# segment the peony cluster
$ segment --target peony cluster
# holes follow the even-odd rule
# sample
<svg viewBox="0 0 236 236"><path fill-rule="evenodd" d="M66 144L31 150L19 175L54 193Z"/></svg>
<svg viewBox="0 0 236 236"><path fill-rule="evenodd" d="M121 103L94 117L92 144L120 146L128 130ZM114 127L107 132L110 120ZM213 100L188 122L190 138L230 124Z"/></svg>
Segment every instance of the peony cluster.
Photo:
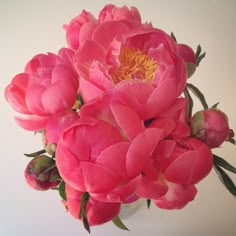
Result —
<svg viewBox="0 0 236 236"><path fill-rule="evenodd" d="M141 198L151 201L158 207L165 209L180 209L194 199L197 193L196 184L208 175L213 165L213 157L211 148L221 145L227 138L230 132L228 122L223 113L209 109L200 115L188 117L189 101L184 94L188 78L192 75L197 66L197 57L189 46L177 43L170 35L148 23L143 23L138 10L134 7L117 7L109 3L102 9L97 18L85 10L65 25L67 48L60 49L58 53L38 54L28 62L23 73L16 75L5 91L5 96L10 105L18 112L15 118L17 123L24 129L42 133L44 149L52 156L52 161L41 161L46 155L38 156L25 171L27 181L34 189L53 188L61 182L65 184L65 196L63 203L70 213L76 218L87 221L90 226L104 223L113 219L119 214L121 204L129 204ZM56 171L56 176L49 174L40 179L39 174L46 171ZM212 126L220 132L213 133L207 129ZM36 170L31 166L39 160ZM221 117L215 119L215 113Z"/></svg>

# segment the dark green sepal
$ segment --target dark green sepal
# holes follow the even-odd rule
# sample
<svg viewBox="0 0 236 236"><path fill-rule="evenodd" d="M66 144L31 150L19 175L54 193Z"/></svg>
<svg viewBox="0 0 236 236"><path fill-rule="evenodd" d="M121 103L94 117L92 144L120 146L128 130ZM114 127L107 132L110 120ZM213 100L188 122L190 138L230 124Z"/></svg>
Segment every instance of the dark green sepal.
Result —
<svg viewBox="0 0 236 236"><path fill-rule="evenodd" d="M58 188L59 192L60 195L62 199L66 201L67 199L65 189L65 182L63 181L62 180Z"/></svg>
<svg viewBox="0 0 236 236"><path fill-rule="evenodd" d="M147 206L147 208L150 209L151 201L152 200L148 199L146 200Z"/></svg>
<svg viewBox="0 0 236 236"><path fill-rule="evenodd" d="M116 217L112 219L112 222L119 228L123 230L125 230L129 231L129 230L124 224L119 217L120 216L116 216Z"/></svg>
<svg viewBox="0 0 236 236"><path fill-rule="evenodd" d="M27 157L31 157L34 158L42 154L46 153L47 152L43 149L41 150L40 150L36 152L28 154L23 154Z"/></svg>
<svg viewBox="0 0 236 236"><path fill-rule="evenodd" d="M82 220L84 227L87 231L88 233L92 232L90 230L90 227L87 216L86 209L87 202L89 201L90 196L88 192L84 192L81 198L80 205L79 218L82 218Z"/></svg>

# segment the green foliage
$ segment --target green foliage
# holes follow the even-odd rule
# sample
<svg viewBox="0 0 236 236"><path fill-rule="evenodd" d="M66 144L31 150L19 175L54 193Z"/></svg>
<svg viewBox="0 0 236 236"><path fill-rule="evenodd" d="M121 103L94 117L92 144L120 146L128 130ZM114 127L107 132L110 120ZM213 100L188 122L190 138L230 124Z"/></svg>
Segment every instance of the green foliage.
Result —
<svg viewBox="0 0 236 236"><path fill-rule="evenodd" d="M216 155L213 155L214 159L214 168L219 178L226 188L232 195L236 196L236 187L234 183L227 173L222 169L224 169L229 171L233 173L236 173L236 168L227 162L227 161L220 157Z"/></svg>

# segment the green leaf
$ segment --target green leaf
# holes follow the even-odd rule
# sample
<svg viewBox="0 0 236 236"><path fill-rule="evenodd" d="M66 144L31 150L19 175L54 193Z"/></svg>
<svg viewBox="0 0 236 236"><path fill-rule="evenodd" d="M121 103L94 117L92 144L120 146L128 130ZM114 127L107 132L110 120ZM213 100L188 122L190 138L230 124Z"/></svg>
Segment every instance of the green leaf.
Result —
<svg viewBox="0 0 236 236"><path fill-rule="evenodd" d="M193 100L187 88L188 87L185 87L184 92L185 97L188 99L188 104L187 111L188 121L189 119L192 115L193 105Z"/></svg>
<svg viewBox="0 0 236 236"><path fill-rule="evenodd" d="M128 230L129 232L129 230L123 223L119 217L120 216L115 216L117 217L113 218L112 222L119 228L123 230Z"/></svg>
<svg viewBox="0 0 236 236"><path fill-rule="evenodd" d="M65 182L63 181L62 180L59 186L59 193L62 199L66 201L67 200L66 196L65 187Z"/></svg>
<svg viewBox="0 0 236 236"><path fill-rule="evenodd" d="M173 38L176 43L177 41L177 40L173 32L171 32L171 33L172 40Z"/></svg>
<svg viewBox="0 0 236 236"><path fill-rule="evenodd" d="M150 209L151 201L150 199L145 200L147 201L147 208Z"/></svg>
<svg viewBox="0 0 236 236"><path fill-rule="evenodd" d="M47 152L43 149L43 150L38 151L33 153L27 154L23 154L27 157L33 157L33 158L45 153Z"/></svg>
<svg viewBox="0 0 236 236"><path fill-rule="evenodd" d="M221 181L228 190L232 195L236 196L236 187L232 180L231 179L228 175L223 169L216 165L214 165L214 168L217 174Z"/></svg>
<svg viewBox="0 0 236 236"><path fill-rule="evenodd" d="M214 163L216 166L220 166L227 170L236 174L236 168L227 162L227 161L220 157L214 154L213 155L214 159Z"/></svg>
<svg viewBox="0 0 236 236"><path fill-rule="evenodd" d="M208 106L204 96L202 92L195 86L192 84L188 83L187 82L186 87L192 91L195 96L199 99L201 103L204 108L204 109L208 109Z"/></svg>

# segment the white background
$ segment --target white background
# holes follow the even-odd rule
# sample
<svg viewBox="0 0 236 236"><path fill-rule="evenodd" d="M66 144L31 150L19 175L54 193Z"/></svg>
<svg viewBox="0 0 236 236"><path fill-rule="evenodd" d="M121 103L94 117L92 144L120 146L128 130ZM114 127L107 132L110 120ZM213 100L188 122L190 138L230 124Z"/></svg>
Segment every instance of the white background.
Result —
<svg viewBox="0 0 236 236"><path fill-rule="evenodd" d="M232 0L178 0L149 0L126 1L60 0L0 0L0 101L1 105L0 124L0 145L1 149L0 176L0 236L16 236L20 235L29 236L45 236L49 235L66 236L88 235L81 223L70 216L64 209L56 192L38 192L31 189L24 182L23 172L28 160L23 154L41 149L40 138L18 127L13 120L13 111L5 101L3 94L4 89L14 75L23 71L25 64L37 53L56 52L65 45L65 33L61 26L85 9L90 11L96 16L102 7L109 2L120 6L124 4L138 7L142 16L142 21L151 21L154 26L162 29L169 33L173 31L179 42L186 43L195 48L200 43L207 54L191 81L195 83L205 94L210 105L221 102L219 108L223 109L228 115L231 127L236 131L236 108L235 104L236 92L236 33L235 29L236 21L236 1ZM123 221L130 228L131 232L125 232L118 229L110 223L101 226L93 227L91 235L98 235L129 236L134 235L185 236L236 235L236 199L228 193L212 171L208 177L198 185L199 192L194 202L190 203L185 209L178 211L166 211L158 209L153 204L149 212L144 206L130 217ZM214 151L236 166L236 147L226 143L223 148Z"/></svg>

